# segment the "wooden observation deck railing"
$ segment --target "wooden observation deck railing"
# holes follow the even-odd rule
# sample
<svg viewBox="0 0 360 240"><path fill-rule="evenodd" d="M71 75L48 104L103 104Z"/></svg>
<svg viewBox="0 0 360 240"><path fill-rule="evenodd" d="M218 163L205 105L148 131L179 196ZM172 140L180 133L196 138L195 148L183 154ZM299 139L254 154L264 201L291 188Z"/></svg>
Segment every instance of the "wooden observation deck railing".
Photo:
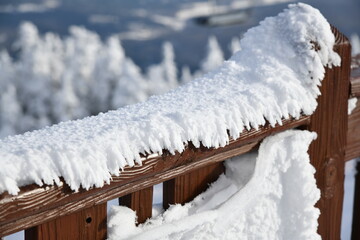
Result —
<svg viewBox="0 0 360 240"><path fill-rule="evenodd" d="M74 192L65 184L61 186L48 186L40 187L34 184L21 188L19 195L15 196L4 193L0 195L0 237L25 229L25 239L105 239L107 228L106 222L107 216L106 202L117 197L121 205L125 205L136 210L140 223L151 217L153 185L163 182L163 204L166 209L170 204L187 202L206 189L209 183L215 180L224 170L222 162L227 159L248 152L257 147L262 139L272 134L292 128L299 128L317 132L318 137L310 146L309 153L311 162L316 169L316 175L317 185L321 191L321 198L317 204L321 212L318 231L323 239L340 239L340 229L344 187L344 161L360 156L360 104L351 116L347 115L348 100L350 96L360 97L360 77L354 77L350 88L349 80L350 72L350 45L347 39L333 28L336 39L335 49L341 57L342 61L341 66L326 70L326 74L321 87L321 95L318 99L318 106L316 112L310 116L304 116L299 119L284 120L282 126L271 127L267 125L257 130L244 131L239 139L230 141L227 146L216 149L209 149L204 147L196 148L190 143L183 153L172 155L166 152L162 156L152 155L143 157L143 166L126 167L119 177L113 176L111 183L101 188L96 188ZM359 213L354 219L359 224Z"/></svg>

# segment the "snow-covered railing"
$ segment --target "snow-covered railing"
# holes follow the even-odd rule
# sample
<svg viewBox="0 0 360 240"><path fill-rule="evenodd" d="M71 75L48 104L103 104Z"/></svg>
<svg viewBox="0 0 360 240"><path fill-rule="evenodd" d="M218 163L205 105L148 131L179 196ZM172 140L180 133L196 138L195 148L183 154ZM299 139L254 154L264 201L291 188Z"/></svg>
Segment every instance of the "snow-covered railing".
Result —
<svg viewBox="0 0 360 240"><path fill-rule="evenodd" d="M260 103L257 110L261 116L260 120L256 119L256 113L246 112L254 117L237 132L239 125L212 126L222 128L215 142L207 134L208 129L197 129L202 138L183 137L192 140L184 144L172 145L175 141L168 143L164 140L160 148L156 144L142 151L138 158L124 155L123 149L107 149L107 154L113 154L127 161L128 165L114 166L123 168L120 175L112 175L108 183L104 185L104 179L99 179L103 186L98 186L96 182L86 181L88 176L62 176L53 165L45 169L56 169L51 173L37 172L30 176L25 173L17 178L10 175L0 184L5 191L0 196L0 237L25 229L26 239L51 239L60 238L105 239L107 230L106 221L107 215L106 204L110 199L120 198L120 203L136 210L139 223L143 222L151 216L152 202L152 187L156 184L164 182L163 203L165 209L170 204L187 202L201 192L224 171L222 163L226 159L254 150L261 140L272 134L289 129L298 128L316 132L319 137L310 145L309 154L311 162L316 169L317 186L321 191L321 198L317 205L320 210L318 233L325 239L339 239L343 196L344 167L346 150L348 115L350 60L350 45L347 39L335 29L332 29L335 37L334 49L341 57L341 67L325 68L325 74L320 87L321 96L317 97L317 102L306 102L311 106L294 107L293 112L274 115ZM281 29L276 28L278 23L269 18L268 23L278 31L271 30L265 34L282 33L297 44L295 53L286 48L286 43L280 43L281 50L291 55L290 59L295 61L304 60L304 66L293 64L297 70L283 77L280 72L271 73L266 83L272 86L273 77L277 76L292 84L284 86L286 92L294 90L313 96L317 96L317 85L321 82L307 82L303 85L292 85L297 89L285 88L297 82L298 78L291 79L293 74L311 79L322 76L321 70L315 69L311 73L307 68L316 63L307 61L321 61L314 52L321 52L321 60L329 62L316 62L317 64L328 65L334 64L329 56L326 48L328 43L318 42L323 39L297 39L298 35L289 35ZM245 59L240 53L228 61L226 66L220 69L220 73L207 75L209 79L201 79L186 88L155 98L135 109L126 109L135 114L158 100L167 101L169 97L180 101L179 96L195 96L187 93L219 95L225 99L218 99L221 107L226 108L238 94L235 90L231 98L225 98L228 93L221 95L222 88L199 91L192 89L197 83L205 83L212 77L218 77L217 81L232 83L229 78L223 77L225 72L240 71L232 77L260 77L250 71L268 70L265 60L259 68L250 64L236 65L235 61ZM5 146L2 151L9 160L13 154L24 157L41 156L42 152L61 158L63 146L53 146L51 140L46 146L46 140L53 134L65 134L73 129L71 124L82 124L74 122L67 125L22 137L8 138ZM163 117L161 109L155 109L154 116L137 114L135 119L120 114L109 116L125 119L130 126L140 118L144 124L139 127L154 127L152 120L178 128L173 131L180 131L179 135L185 135L181 124L188 126L192 124L210 126L213 122L207 121L210 116L197 116L200 122L192 122L195 118L180 108L179 113L173 112ZM226 114L232 113L217 109L213 112L207 112L203 105L192 102L182 107L194 110L193 114L217 113ZM44 146L34 146L35 150L21 149L11 149L18 147L14 143L25 144L36 140L43 141ZM283 101L292 106L298 102L285 96L273 104L281 106ZM264 91L253 89L256 97L258 93L266 94L275 88L270 87ZM105 124L87 119L86 123L97 130L96 124ZM79 139L88 140L90 132L80 132ZM288 24L283 17L294 13L290 11L280 16L281 23ZM77 149L85 146L74 146L67 157L77 153ZM261 60L263 52L256 48L251 54L261 53L256 60ZM254 41L250 32L245 43L250 44ZM99 153L98 158L104 158L106 163L115 164L110 160ZM237 104L234 99L235 105L245 111L254 110ZM160 125L159 130L159 139L164 139L162 129ZM295 54L304 53L311 55L300 58ZM44 164L52 164L50 160L44 158ZM41 160L32 159L36 164L41 164ZM176 119L176 126L168 119ZM252 94L252 89L247 89L246 94ZM118 139L110 135L113 141L117 143ZM315 113L310 111L311 107L316 107ZM148 122L141 118L152 117ZM295 33L303 32L301 26ZM269 45L264 51L272 50ZM111 134L105 131L97 134ZM77 142L78 138L67 140ZM94 147L102 142L92 143ZM303 6L305 11L313 11ZM307 94L306 87L312 92ZM247 73L249 65L253 67ZM178 136L169 136L170 140ZM41 187L36 184L46 183ZM319 25L310 22L314 27ZM231 121L234 116L228 115ZM305 49L311 45L313 49ZM185 115L191 120L184 119ZM41 165L36 168L41 170Z"/></svg>

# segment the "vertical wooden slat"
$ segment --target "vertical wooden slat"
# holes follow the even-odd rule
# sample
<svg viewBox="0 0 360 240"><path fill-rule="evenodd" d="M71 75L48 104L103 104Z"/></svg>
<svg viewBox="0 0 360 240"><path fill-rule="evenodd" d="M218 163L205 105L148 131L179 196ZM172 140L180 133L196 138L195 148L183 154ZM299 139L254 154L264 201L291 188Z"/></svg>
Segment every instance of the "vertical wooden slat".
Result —
<svg viewBox="0 0 360 240"><path fill-rule="evenodd" d="M207 189L208 185L216 180L224 171L224 167L222 161L194 171L190 173L180 176L170 180L163 183L163 205L164 209L168 208L169 204L181 203L182 204L190 201L198 195Z"/></svg>
<svg viewBox="0 0 360 240"><path fill-rule="evenodd" d="M152 211L153 191L153 187L150 187L137 191L119 198L119 204L130 208L135 211L136 211L137 215L137 222L139 223L143 223L149 218L152 216Z"/></svg>
<svg viewBox="0 0 360 240"><path fill-rule="evenodd" d="M318 106L315 112L311 117L311 122L308 128L311 131L315 131L318 135L317 139L310 145L309 152L311 162L316 169L315 177L317 182L317 185L321 191L321 198L316 206L320 209L319 226L318 231L322 238L327 240L336 239L340 239L340 230L342 213L344 172L344 162L346 141L347 125L347 104L349 92L350 58L350 44L344 36L334 29L336 40L335 50L338 52L342 59L341 66L331 69L327 69L326 74L321 87L321 95L318 99Z"/></svg>
<svg viewBox="0 0 360 240"><path fill-rule="evenodd" d="M352 240L356 240L360 239L360 161L358 161L357 164L356 168L357 172L355 176L355 185L354 200L353 213L352 232L351 238Z"/></svg>
<svg viewBox="0 0 360 240"><path fill-rule="evenodd" d="M95 240L106 239L107 235L107 222L106 224L107 216L107 207L106 203L94 206L73 214L58 218L54 220L29 229L25 230L25 240L50 240L54 239L58 240L67 239L72 239Z"/></svg>
<svg viewBox="0 0 360 240"><path fill-rule="evenodd" d="M347 161L351 160L360 156L360 104L360 98L358 98L358 102L356 103L356 107L348 117L347 143L346 147L345 160Z"/></svg>

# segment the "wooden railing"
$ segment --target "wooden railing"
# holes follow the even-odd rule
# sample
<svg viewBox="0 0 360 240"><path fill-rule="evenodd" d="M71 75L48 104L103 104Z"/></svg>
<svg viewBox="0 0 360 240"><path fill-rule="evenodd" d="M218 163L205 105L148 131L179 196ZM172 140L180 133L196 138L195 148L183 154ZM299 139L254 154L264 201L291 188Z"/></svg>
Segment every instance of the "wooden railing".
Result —
<svg viewBox="0 0 360 240"><path fill-rule="evenodd" d="M349 115L348 122L347 140L345 161L360 157L360 54L352 58L350 82L351 87L350 92L350 97L356 97L358 101L356 107L353 111L351 115ZM351 235L353 240L360 239L360 181L360 161L358 161L356 168L357 173L355 179L355 186L354 199L353 214L352 233Z"/></svg>
<svg viewBox="0 0 360 240"><path fill-rule="evenodd" d="M354 78L351 88L349 83L350 69L350 45L347 39L333 28L336 39L335 49L341 57L342 61L341 67L326 70L326 75L321 87L321 95L318 99L318 108L312 116L303 116L299 119L283 120L283 124L272 127L266 125L259 129L241 132L239 139L231 140L227 146L216 149L202 147L196 148L189 142L186 151L172 155L165 151L161 156L157 155L143 156L143 166L126 167L120 176L113 176L111 183L101 188L96 188L74 192L65 184L61 186L48 186L40 187L35 184L23 187L18 195L14 196L4 193L0 195L0 237L25 229L25 239L106 239L106 221L107 215L106 202L119 197L120 204L136 210L140 223L151 217L153 186L163 182L163 204L166 209L170 204L187 202L206 189L209 183L214 181L224 170L222 162L227 159L250 151L257 147L261 140L272 134L293 128L299 128L317 132L318 137L311 145L309 151L311 162L316 169L315 175L318 187L321 191L321 198L317 205L321 212L318 231L324 239L339 239L343 198L344 168L344 161L360 156L360 124L360 104L355 110L353 114L348 117L347 108L349 96L360 97L360 78Z"/></svg>

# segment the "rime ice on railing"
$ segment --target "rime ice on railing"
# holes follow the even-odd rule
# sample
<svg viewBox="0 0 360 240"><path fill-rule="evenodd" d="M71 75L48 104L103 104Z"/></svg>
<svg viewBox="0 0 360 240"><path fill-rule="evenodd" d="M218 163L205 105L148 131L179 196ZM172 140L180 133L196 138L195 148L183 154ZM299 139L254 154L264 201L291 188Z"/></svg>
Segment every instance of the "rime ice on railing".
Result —
<svg viewBox="0 0 360 240"><path fill-rule="evenodd" d="M119 175L119 169L141 163L140 153L161 153L164 148L172 153L183 151L187 142L191 141L195 146L216 147L225 146L229 141L229 137L236 139L244 129L257 128L267 121L273 126L277 123L281 124L281 119L299 118L301 113L308 114L313 113L317 105L316 99L320 92L318 86L323 78L326 66L340 65L340 58L333 50L335 39L327 22L318 10L304 4L296 4L275 17L267 18L258 26L248 31L241 42L243 49L237 53L216 70L177 89L166 94L153 97L146 102L126 107L119 110L73 122L66 122L49 128L4 139L0 143L1 168L0 173L0 192L7 191L12 194L16 194L21 186L32 183L60 184L60 175L75 192L81 187L88 189L93 186L100 187L110 182L111 174Z"/></svg>

